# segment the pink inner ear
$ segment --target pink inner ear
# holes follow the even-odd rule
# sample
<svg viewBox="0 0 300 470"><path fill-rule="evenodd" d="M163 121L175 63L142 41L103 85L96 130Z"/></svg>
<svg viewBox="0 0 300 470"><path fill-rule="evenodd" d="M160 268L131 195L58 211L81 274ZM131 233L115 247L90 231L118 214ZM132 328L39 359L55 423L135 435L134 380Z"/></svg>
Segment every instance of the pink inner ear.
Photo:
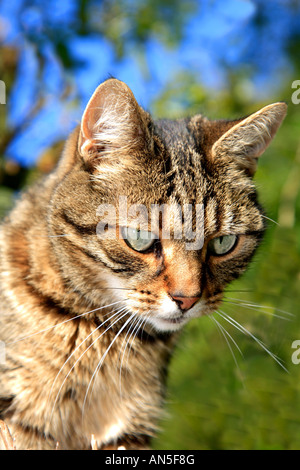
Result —
<svg viewBox="0 0 300 470"><path fill-rule="evenodd" d="M100 96L95 96L95 92L87 106L83 114L81 122L81 131L84 138L93 140L96 123L98 122L100 115L100 109L99 111L100 106L97 106L97 101L100 101Z"/></svg>
<svg viewBox="0 0 300 470"><path fill-rule="evenodd" d="M91 140L86 140L81 146L81 151L82 155L87 155L89 152L94 146L95 145L93 141Z"/></svg>
<svg viewBox="0 0 300 470"><path fill-rule="evenodd" d="M145 120L146 113L140 108L128 86L122 82L114 79L109 79L98 87L92 96L83 114L78 144L79 153L95 167L98 157L108 157L110 160L124 158L124 154L127 157L142 149L149 140L146 137L148 131Z"/></svg>

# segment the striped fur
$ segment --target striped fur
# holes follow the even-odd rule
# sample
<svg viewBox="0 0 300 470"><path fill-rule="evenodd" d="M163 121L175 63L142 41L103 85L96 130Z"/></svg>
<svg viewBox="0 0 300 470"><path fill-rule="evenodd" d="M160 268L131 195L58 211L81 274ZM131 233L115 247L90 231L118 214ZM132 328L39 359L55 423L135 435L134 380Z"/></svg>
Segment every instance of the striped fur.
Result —
<svg viewBox="0 0 300 470"><path fill-rule="evenodd" d="M88 449L94 434L98 448L147 448L161 416L167 367L179 329L190 319L211 313L221 303L224 287L246 269L264 233L264 219L251 176L258 156L270 142L285 114L285 104L274 104L241 121L210 121L199 115L186 120L153 122L150 116L139 107L127 85L112 78L99 86L88 104L80 125L69 138L60 161L54 172L23 195L0 228L0 339L6 346L6 362L0 365L0 418L5 420L15 437L17 449L55 449L57 441L61 449ZM100 204L112 204L116 209L120 196L126 196L129 204L142 204L151 212L151 204L204 204L204 244L201 250L186 250L186 239L157 240L150 252L141 253L130 248L122 238L100 240L96 232L98 221L97 211ZM238 241L233 250L223 256L213 256L207 248L212 238L231 234L238 235ZM184 312L174 300L175 296L197 298L196 304ZM170 219L170 234L175 232L174 221Z"/></svg>

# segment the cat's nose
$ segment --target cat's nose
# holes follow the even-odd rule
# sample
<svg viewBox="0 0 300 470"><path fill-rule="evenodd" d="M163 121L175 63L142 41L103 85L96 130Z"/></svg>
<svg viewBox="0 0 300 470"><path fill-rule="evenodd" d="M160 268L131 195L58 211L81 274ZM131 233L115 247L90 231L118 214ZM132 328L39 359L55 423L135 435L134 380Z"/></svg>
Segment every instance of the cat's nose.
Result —
<svg viewBox="0 0 300 470"><path fill-rule="evenodd" d="M183 311L185 311L189 309L198 301L200 297L184 297L174 296L171 294L172 299L175 301L179 308Z"/></svg>

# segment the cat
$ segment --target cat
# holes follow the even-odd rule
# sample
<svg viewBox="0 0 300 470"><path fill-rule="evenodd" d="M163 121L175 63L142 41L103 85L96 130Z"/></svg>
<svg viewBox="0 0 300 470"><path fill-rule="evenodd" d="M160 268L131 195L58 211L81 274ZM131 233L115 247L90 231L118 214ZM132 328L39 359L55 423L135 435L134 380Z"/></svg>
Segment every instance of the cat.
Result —
<svg viewBox="0 0 300 470"><path fill-rule="evenodd" d="M271 142L286 114L286 104L281 102L268 105L247 117L235 120L211 120L200 115L178 120L153 120L148 112L140 107L128 85L112 77L99 85L87 105L80 124L68 138L62 155L54 171L25 192L0 227L0 339L5 346L5 361L0 366L0 417L8 426L19 449L90 449L92 436L94 449L149 449L163 411L168 365L180 331L190 319L213 313L222 301L224 288L244 272L258 247L266 228L264 212L259 203L253 179L258 159ZM150 220L157 207L163 207L153 230ZM189 233L201 233L197 246L191 245ZM180 223L183 229L189 225L191 230L177 236ZM120 203L125 201L128 209L125 215ZM177 208L174 218L167 208ZM162 236L163 229L169 229L169 236ZM179 211L183 206L193 211Z"/></svg>

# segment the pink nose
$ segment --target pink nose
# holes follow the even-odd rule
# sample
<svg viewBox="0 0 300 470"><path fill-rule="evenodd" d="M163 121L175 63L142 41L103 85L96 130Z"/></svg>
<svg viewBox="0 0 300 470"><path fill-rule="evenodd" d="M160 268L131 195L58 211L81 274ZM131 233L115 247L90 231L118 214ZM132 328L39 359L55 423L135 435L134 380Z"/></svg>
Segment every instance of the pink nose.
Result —
<svg viewBox="0 0 300 470"><path fill-rule="evenodd" d="M180 309L184 311L190 309L199 299L199 297L179 297L171 295L172 299L176 302Z"/></svg>

